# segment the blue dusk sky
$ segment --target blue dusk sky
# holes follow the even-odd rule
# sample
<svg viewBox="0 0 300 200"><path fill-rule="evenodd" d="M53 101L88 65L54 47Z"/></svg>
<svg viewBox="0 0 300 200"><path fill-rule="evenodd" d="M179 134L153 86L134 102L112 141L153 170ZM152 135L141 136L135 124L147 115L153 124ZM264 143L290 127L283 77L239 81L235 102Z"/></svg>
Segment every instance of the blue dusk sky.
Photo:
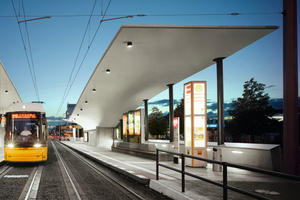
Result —
<svg viewBox="0 0 300 200"><path fill-rule="evenodd" d="M153 24L176 25L261 25L280 26L280 28L224 60L224 94L225 108L230 107L232 100L242 96L244 82L254 77L256 81L266 85L265 90L270 96L270 102L277 108L282 107L283 90L282 27L282 0L161 0L98 0L95 5L95 0L0 0L0 59L7 71L23 102L30 102L38 99L30 72L30 68L34 67L36 82L39 100L44 101L48 116L62 116L66 109L67 102L76 104L82 92L97 64L113 38L122 24ZM183 96L183 84L190 81L201 80L207 81L208 101L208 117L216 115L217 88L216 83L216 66L214 65L174 85L174 99L177 104ZM168 112L168 93L167 89L149 101L149 111L155 105L164 112ZM135 15L134 17L109 21L102 23L85 58L88 46L95 34L104 13L106 19L130 15ZM60 105L74 66L74 72L71 78L72 82L75 74L80 66L82 66L61 108ZM27 22L27 30L24 22L18 25L18 21L24 20L24 12L27 19L51 16L51 19L43 19ZM85 39L82 44L83 37L93 8L94 10ZM82 46L76 64L75 63L81 42ZM27 60L23 44L25 44L28 56ZM140 14L146 15L142 17L135 16ZM298 58L299 54L299 38L298 40ZM231 13L239 13L239 15L231 15ZM300 21L298 12L298 25ZM300 31L298 26L298 37Z"/></svg>

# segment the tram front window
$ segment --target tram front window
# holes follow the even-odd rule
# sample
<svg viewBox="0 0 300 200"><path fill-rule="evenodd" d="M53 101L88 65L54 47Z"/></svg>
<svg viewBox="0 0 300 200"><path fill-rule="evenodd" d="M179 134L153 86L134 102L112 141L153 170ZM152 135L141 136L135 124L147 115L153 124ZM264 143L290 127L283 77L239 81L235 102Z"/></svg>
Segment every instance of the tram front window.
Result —
<svg viewBox="0 0 300 200"><path fill-rule="evenodd" d="M39 127L41 127L42 122L41 118L43 114L37 113L31 114L33 113L30 114L20 114L18 115L14 114L8 115L8 118L6 126L6 132L5 139L7 143L13 143L14 148L15 147L31 147L35 145L37 143L44 143L43 130Z"/></svg>

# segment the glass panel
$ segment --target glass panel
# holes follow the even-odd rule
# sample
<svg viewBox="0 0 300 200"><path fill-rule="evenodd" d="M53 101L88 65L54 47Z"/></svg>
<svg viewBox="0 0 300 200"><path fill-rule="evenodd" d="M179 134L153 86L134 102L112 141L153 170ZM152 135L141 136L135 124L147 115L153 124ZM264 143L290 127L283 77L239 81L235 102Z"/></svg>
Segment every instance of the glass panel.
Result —
<svg viewBox="0 0 300 200"><path fill-rule="evenodd" d="M41 125L40 119L41 113L32 112L28 113L24 112L20 112L16 113L8 113L7 116L6 132L5 137L5 144L11 143L16 147L29 147L34 145L38 140L40 127ZM45 133L45 126L47 125L43 125L44 131Z"/></svg>
<svg viewBox="0 0 300 200"><path fill-rule="evenodd" d="M206 131L205 124L206 117L202 116L197 116L195 117L194 118L194 147L205 147L206 140L205 136L206 138L205 129Z"/></svg>
<svg viewBox="0 0 300 200"><path fill-rule="evenodd" d="M191 117L185 117L185 146L187 147L191 147L191 141L192 143L191 138L191 133L192 135L191 130Z"/></svg>

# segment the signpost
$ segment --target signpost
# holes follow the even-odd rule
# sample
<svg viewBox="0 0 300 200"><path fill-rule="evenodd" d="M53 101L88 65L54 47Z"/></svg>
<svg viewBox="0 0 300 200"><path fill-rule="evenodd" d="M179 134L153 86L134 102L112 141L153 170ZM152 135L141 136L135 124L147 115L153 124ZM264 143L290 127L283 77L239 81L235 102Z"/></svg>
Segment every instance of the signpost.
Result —
<svg viewBox="0 0 300 200"><path fill-rule="evenodd" d="M184 84L184 101L185 133L185 153L194 156L202 157L207 159L207 151L206 153L207 145L207 110L206 106L207 102L206 91L206 81L192 81ZM206 167L206 162L187 158L186 160L186 164L193 167Z"/></svg>

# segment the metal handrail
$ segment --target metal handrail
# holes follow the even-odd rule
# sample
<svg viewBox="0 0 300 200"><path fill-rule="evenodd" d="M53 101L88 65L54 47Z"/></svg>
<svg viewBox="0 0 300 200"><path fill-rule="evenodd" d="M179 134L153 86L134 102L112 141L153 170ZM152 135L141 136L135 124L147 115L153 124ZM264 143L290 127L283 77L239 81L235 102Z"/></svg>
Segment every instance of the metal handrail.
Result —
<svg viewBox="0 0 300 200"><path fill-rule="evenodd" d="M165 150L160 149L156 149L156 180L159 180L159 166L181 173L182 177L181 180L182 188L182 192L185 192L185 175L187 175L204 181L218 186L223 188L223 200L227 200L228 194L227 196L227 191L228 189L245 195L259 199L265 200L269 200L270 199L259 195L242 190L227 185L227 167L232 167L255 172L274 176L282 178L290 179L291 180L300 181L300 177L281 173L267 170L244 166L230 163L217 161L209 159L198 157L180 153L173 152ZM185 171L185 158L190 158L203 161L210 163L218 164L223 166L223 184L218 182L213 181L196 175ZM181 170L162 164L159 163L159 152L163 152L175 155L180 156L182 160L181 163Z"/></svg>

